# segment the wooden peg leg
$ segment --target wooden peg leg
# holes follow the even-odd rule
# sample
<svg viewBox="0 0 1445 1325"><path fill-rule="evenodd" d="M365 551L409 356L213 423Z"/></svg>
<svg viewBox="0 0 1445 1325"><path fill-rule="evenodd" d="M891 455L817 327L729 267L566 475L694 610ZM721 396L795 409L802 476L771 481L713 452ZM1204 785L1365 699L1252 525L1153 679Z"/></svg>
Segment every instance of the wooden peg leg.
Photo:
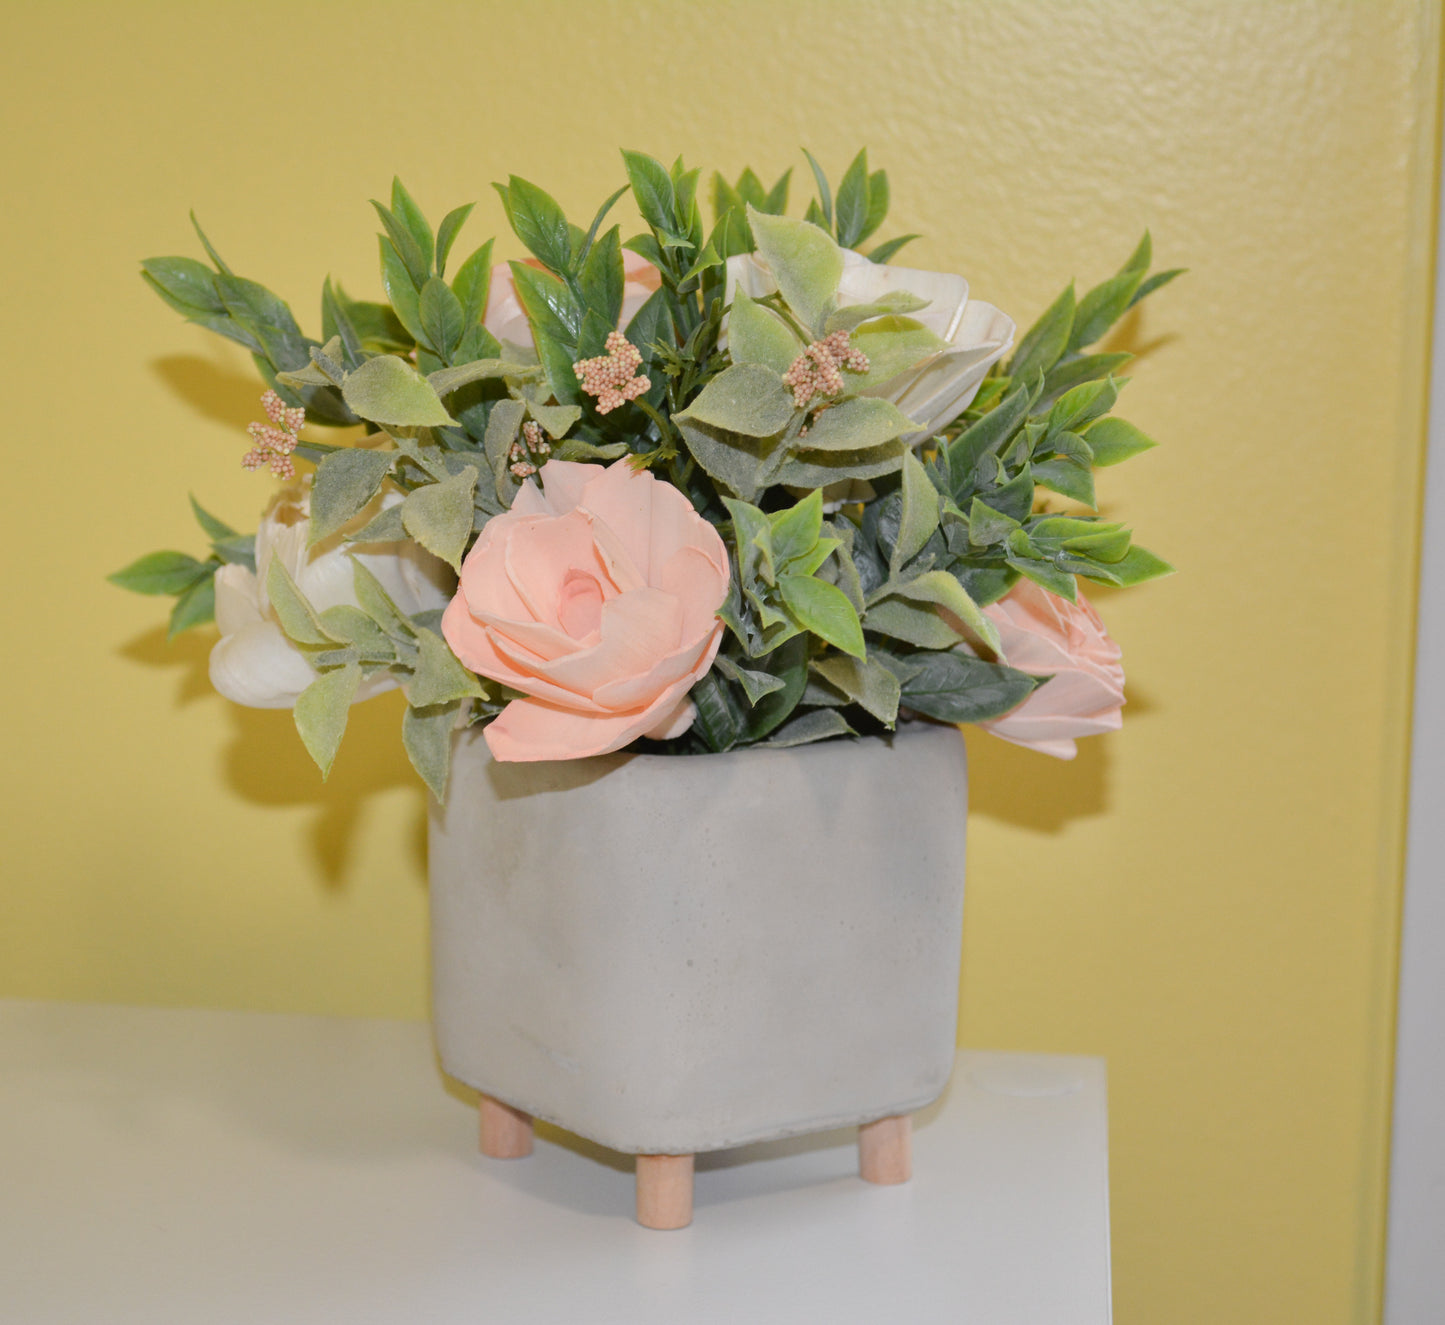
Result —
<svg viewBox="0 0 1445 1325"><path fill-rule="evenodd" d="M511 1159L529 1156L533 1149L533 1125L531 1116L482 1093L479 1098L480 1134L480 1150L486 1156L499 1159Z"/></svg>
<svg viewBox="0 0 1445 1325"><path fill-rule="evenodd" d="M882 1185L902 1184L911 1178L911 1115L889 1116L861 1126L858 1139L860 1175L865 1181Z"/></svg>
<svg viewBox="0 0 1445 1325"><path fill-rule="evenodd" d="M641 1226L658 1230L679 1229L688 1226L692 1221L694 1157L689 1155L638 1155L636 1162L636 1219Z"/></svg>

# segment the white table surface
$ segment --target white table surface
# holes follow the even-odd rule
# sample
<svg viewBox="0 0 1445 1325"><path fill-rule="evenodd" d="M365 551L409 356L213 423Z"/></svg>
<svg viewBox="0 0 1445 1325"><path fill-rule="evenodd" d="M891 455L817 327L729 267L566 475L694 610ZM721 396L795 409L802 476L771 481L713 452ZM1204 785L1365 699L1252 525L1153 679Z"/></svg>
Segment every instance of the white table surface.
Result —
<svg viewBox="0 0 1445 1325"><path fill-rule="evenodd" d="M901 1187L873 1188L857 1179L854 1133L835 1132L698 1158L695 1223L681 1232L644 1231L633 1222L630 1161L545 1127L531 1159L493 1162L478 1155L473 1097L440 1074L424 1024L0 1001L0 1320L7 1325L232 1325L395 1325L590 1325L712 1322L925 1325L1105 1325L1110 1319L1106 1112L1104 1065L1097 1059L962 1052L948 1093L915 1120L914 1180Z"/></svg>

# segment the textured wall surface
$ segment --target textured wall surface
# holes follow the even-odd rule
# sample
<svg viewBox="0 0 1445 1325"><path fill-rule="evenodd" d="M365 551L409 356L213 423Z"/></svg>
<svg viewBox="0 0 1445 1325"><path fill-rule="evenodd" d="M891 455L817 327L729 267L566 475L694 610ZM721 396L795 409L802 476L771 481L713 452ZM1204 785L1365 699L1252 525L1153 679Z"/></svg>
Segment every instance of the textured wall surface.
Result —
<svg viewBox="0 0 1445 1325"><path fill-rule="evenodd" d="M1115 1274L1120 1325L1333 1325L1372 1318L1379 1268L1421 421L1438 41L1435 0L1362 2L754 3L221 3L9 6L0 66L8 479L0 995L422 1017L426 993L423 803L399 749L395 695L357 710L333 780L320 784L282 714L233 710L207 690L204 637L165 647L157 604L108 588L102 575L154 546L199 547L184 493L249 528L269 486L237 466L259 389L244 353L178 321L137 279L141 256L196 250L185 216L193 205L232 264L284 294L313 331L321 276L331 271L359 296L378 290L370 208L398 171L434 220L458 201L480 200L467 234L515 253L488 182L515 170L549 187L579 216L620 181L617 145L772 175L810 148L836 173L861 143L893 179L892 233L923 231L909 262L964 271L976 292L1028 322L1072 275L1089 284L1114 270L1147 225L1162 263L1192 269L1118 332L1141 357L1120 411L1164 444L1100 482L1106 509L1181 568L1179 577L1097 600L1126 653L1131 699L1125 729L1064 766L981 737L972 741L974 796L961 1036L972 1046L1107 1054L1112 1090Z"/></svg>

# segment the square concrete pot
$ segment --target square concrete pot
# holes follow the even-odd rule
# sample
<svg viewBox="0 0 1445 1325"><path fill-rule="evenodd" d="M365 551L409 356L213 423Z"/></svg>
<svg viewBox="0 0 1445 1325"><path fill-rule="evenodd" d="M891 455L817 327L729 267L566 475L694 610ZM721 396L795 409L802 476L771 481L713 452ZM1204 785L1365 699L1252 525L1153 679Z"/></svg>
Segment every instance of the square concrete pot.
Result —
<svg viewBox="0 0 1445 1325"><path fill-rule="evenodd" d="M958 729L918 722L889 737L691 757L615 754L571 763L494 763L478 730L458 734L447 804L433 807L429 839L434 1026L444 1069L517 1115L537 1116L623 1153L684 1155L911 1113L940 1094L954 1062L966 815L966 758Z"/></svg>

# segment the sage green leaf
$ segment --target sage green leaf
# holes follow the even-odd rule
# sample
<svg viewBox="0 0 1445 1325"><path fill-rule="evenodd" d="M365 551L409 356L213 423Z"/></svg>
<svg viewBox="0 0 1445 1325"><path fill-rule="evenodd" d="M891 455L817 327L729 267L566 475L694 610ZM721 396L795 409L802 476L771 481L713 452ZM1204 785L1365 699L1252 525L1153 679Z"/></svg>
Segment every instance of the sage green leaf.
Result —
<svg viewBox="0 0 1445 1325"><path fill-rule="evenodd" d="M800 626L844 652L862 658L866 652L857 612L844 593L835 586L815 577L784 574L778 576L777 587L783 602L791 615Z"/></svg>
<svg viewBox="0 0 1445 1325"><path fill-rule="evenodd" d="M354 699L362 677L360 665L353 662L319 675L299 696L294 707L294 722L306 749L322 772L323 779L328 776L347 724L350 706Z"/></svg>
<svg viewBox="0 0 1445 1325"><path fill-rule="evenodd" d="M407 537L402 521L400 504L395 504L384 508L360 530L351 536L349 542L358 543L393 542Z"/></svg>
<svg viewBox="0 0 1445 1325"><path fill-rule="evenodd" d="M771 311L759 304L739 288L729 310L727 331L728 351L734 364L762 364L780 376L787 371L805 348L783 321Z"/></svg>
<svg viewBox="0 0 1445 1325"><path fill-rule="evenodd" d="M943 620L932 604L919 604L899 598L884 598L868 607L862 621L865 630L924 649L948 649L960 642L962 634Z"/></svg>
<svg viewBox="0 0 1445 1325"><path fill-rule="evenodd" d="M904 316L927 307L930 301L906 290L889 291L872 302L850 305L840 308L830 315L825 324L825 331L830 333L840 330L852 331L864 322L884 316ZM939 339L938 345L941 349L945 343Z"/></svg>
<svg viewBox="0 0 1445 1325"><path fill-rule="evenodd" d="M1007 559L1008 565L1042 587L1070 602L1077 602L1077 587L1073 573L1063 570L1050 561L1011 554ZM1107 571L1112 581L1112 566Z"/></svg>
<svg viewBox="0 0 1445 1325"><path fill-rule="evenodd" d="M1034 484L1030 465L1025 465L1017 475L1006 483L982 494L982 499L995 509L1019 521L1026 519L1031 511L1034 498Z"/></svg>
<svg viewBox="0 0 1445 1325"><path fill-rule="evenodd" d="M1032 476L1036 483L1093 509L1097 506L1093 477L1089 468L1072 459L1063 458L1033 463Z"/></svg>
<svg viewBox="0 0 1445 1325"><path fill-rule="evenodd" d="M343 390L345 402L361 418L386 426L405 427L456 425L456 421L448 413L428 381L409 364L394 355L382 355L368 360L347 377Z"/></svg>
<svg viewBox="0 0 1445 1325"><path fill-rule="evenodd" d="M1000 653L1000 639L997 627L972 600L955 577L944 570L934 570L900 584L891 594L906 601L933 603L956 618L996 653ZM944 621L952 626L945 616Z"/></svg>
<svg viewBox="0 0 1445 1325"><path fill-rule="evenodd" d="M847 169L838 187L835 208L835 225L837 241L842 248L854 248L866 235L870 212L870 178L867 165L866 149L862 149L857 155Z"/></svg>
<svg viewBox="0 0 1445 1325"><path fill-rule="evenodd" d="M346 643L331 635L323 626L316 611L302 593L279 558L272 557L266 579L267 595L285 633L294 642L306 645L329 645Z"/></svg>
<svg viewBox="0 0 1445 1325"><path fill-rule="evenodd" d="M881 265L888 263L905 245L921 237L918 233L909 233L884 242L874 247L867 255L871 262Z"/></svg>
<svg viewBox="0 0 1445 1325"><path fill-rule="evenodd" d="M1090 290L1080 300L1067 346L1067 351L1072 352L1094 343L1102 337L1128 308L1143 279L1143 269L1126 269Z"/></svg>
<svg viewBox="0 0 1445 1325"><path fill-rule="evenodd" d="M622 195L628 191L629 185L623 185L616 190L600 205L584 238L580 253L583 260L589 255L597 234L605 217Z"/></svg>
<svg viewBox="0 0 1445 1325"><path fill-rule="evenodd" d="M457 701L426 708L408 707L403 715L402 726L403 744L410 762L433 796L440 802L444 800L449 777L453 733L461 703Z"/></svg>
<svg viewBox="0 0 1445 1325"><path fill-rule="evenodd" d="M902 509L898 534L890 560L890 572L895 575L923 548L940 524L939 494L923 465L909 449L903 454L901 478Z"/></svg>
<svg viewBox="0 0 1445 1325"><path fill-rule="evenodd" d="M846 595L860 615L865 607L865 598L860 575L853 553L858 530L848 519L841 517L826 524L825 528L840 546L842 550L832 564L830 577Z"/></svg>
<svg viewBox="0 0 1445 1325"><path fill-rule="evenodd" d="M144 260L141 265L142 271L153 286L172 307L188 316L194 313L227 316L225 305L216 290L214 275L202 262L186 257L159 257Z"/></svg>
<svg viewBox="0 0 1445 1325"><path fill-rule="evenodd" d="M822 487L846 479L867 480L895 472L901 467L903 453L907 449L900 440L866 451L803 451L786 459L773 476L773 481L787 486L810 488ZM801 441L805 448L811 438L810 434Z"/></svg>
<svg viewBox="0 0 1445 1325"><path fill-rule="evenodd" d="M869 366L867 373L857 374L844 370L845 389L853 393L864 393L881 389L897 377L945 348L946 342L911 318L891 314L870 320L857 328L850 336L851 345L868 356Z"/></svg>
<svg viewBox="0 0 1445 1325"><path fill-rule="evenodd" d="M1024 380L1039 372L1047 373L1057 362L1069 345L1076 314L1075 288L1070 284L1022 338L1007 371L1016 380Z"/></svg>
<svg viewBox="0 0 1445 1325"><path fill-rule="evenodd" d="M394 177L391 195L391 212L405 227L416 243L428 270L432 265L435 247L431 228L424 215L398 177ZM424 277L416 283L421 284Z"/></svg>
<svg viewBox="0 0 1445 1325"><path fill-rule="evenodd" d="M418 304L418 316L432 346L444 360L449 360L461 341L465 328L464 306L440 276L431 276L421 288Z"/></svg>
<svg viewBox="0 0 1445 1325"><path fill-rule="evenodd" d="M768 739L760 743L772 748L788 748L838 736L857 734L836 709L825 708L807 711L783 725Z"/></svg>
<svg viewBox="0 0 1445 1325"><path fill-rule="evenodd" d="M689 696L697 710L693 728L712 752L719 753L733 747L743 735L743 714L732 698L732 692L716 672L710 670L692 687Z"/></svg>
<svg viewBox="0 0 1445 1325"><path fill-rule="evenodd" d="M491 468L498 497L508 508L519 482L510 472L510 450L516 440L527 410L526 402L518 400L505 399L495 402L489 415L484 440L484 448Z"/></svg>
<svg viewBox="0 0 1445 1325"><path fill-rule="evenodd" d="M261 342L265 356L276 370L298 369L309 362L308 342L301 332L290 309L281 299L259 283L231 275L221 274L214 278L216 290L232 319L247 330Z"/></svg>
<svg viewBox="0 0 1445 1325"><path fill-rule="evenodd" d="M210 573L205 564L183 553L172 551L162 551L145 555L126 567L105 577L110 583L137 593L152 595L180 595L190 588L195 582Z"/></svg>
<svg viewBox="0 0 1445 1325"><path fill-rule="evenodd" d="M997 406L969 427L947 447L946 456L955 501L961 499L974 487L974 474L979 459L986 454L996 454L1004 448L1024 424L1041 387L1042 377L1037 375L1033 379L1016 384Z"/></svg>
<svg viewBox="0 0 1445 1325"><path fill-rule="evenodd" d="M462 226L473 209L474 204L468 203L454 209L445 216L437 231L435 250L435 266L438 277L444 275L446 263L452 246Z"/></svg>
<svg viewBox="0 0 1445 1325"><path fill-rule="evenodd" d="M1043 392L1037 404L1039 408L1049 407L1068 390L1083 383L1107 377L1130 362L1135 356L1126 352L1114 352L1079 356L1059 362L1046 374Z"/></svg>
<svg viewBox="0 0 1445 1325"><path fill-rule="evenodd" d="M1135 544L1122 559L1112 564L1093 571L1079 571L1088 577L1098 579L1124 587L1128 587L1175 573L1174 566ZM1111 576L1105 572L1112 572Z"/></svg>
<svg viewBox="0 0 1445 1325"><path fill-rule="evenodd" d="M536 368L496 358L484 358L435 371L427 375L426 379L439 398L448 395L457 390L476 381L503 378L528 378L536 375Z"/></svg>
<svg viewBox="0 0 1445 1325"><path fill-rule="evenodd" d="M971 504L969 514L969 542L980 547L992 546L1004 542L1012 532L1019 527L1019 522L1012 517L997 510L975 496Z"/></svg>
<svg viewBox="0 0 1445 1325"><path fill-rule="evenodd" d="M382 236L379 240L382 281L388 300L398 319L409 335L419 344L426 344L427 340L419 319L417 287L412 283L411 276L392 245Z"/></svg>
<svg viewBox="0 0 1445 1325"><path fill-rule="evenodd" d="M1088 427L1085 437L1093 453L1094 464L1099 467L1111 466L1122 462L1157 445L1133 425L1118 417L1107 417L1098 420Z"/></svg>
<svg viewBox="0 0 1445 1325"><path fill-rule="evenodd" d="M352 557L354 590L361 608L392 640L407 644L414 639L416 633L409 620L400 610L377 578L358 557ZM400 506L391 509L399 511Z"/></svg>
<svg viewBox="0 0 1445 1325"><path fill-rule="evenodd" d="M476 676L457 659L443 637L430 630L423 629L416 634L419 650L412 679L404 688L412 707L429 707L468 698L482 698L484 691Z"/></svg>
<svg viewBox="0 0 1445 1325"><path fill-rule="evenodd" d="M713 480L744 501L755 501L766 485L766 476L776 444L774 439L757 439L704 426L681 414L673 419L694 459Z"/></svg>
<svg viewBox="0 0 1445 1325"><path fill-rule="evenodd" d="M637 206L645 222L656 231L671 231L676 227L674 186L670 174L660 162L644 153L622 150L622 156Z"/></svg>
<svg viewBox="0 0 1445 1325"><path fill-rule="evenodd" d="M577 344L581 329L582 311L569 290L559 279L550 273L514 261L509 264L517 297L534 331L543 333L563 347L572 348Z"/></svg>
<svg viewBox="0 0 1445 1325"><path fill-rule="evenodd" d="M214 541L238 536L237 531L201 507L192 494L189 499L195 517L208 537Z"/></svg>
<svg viewBox="0 0 1445 1325"><path fill-rule="evenodd" d="M390 663L396 660L397 650L387 631L361 608L347 604L339 604L323 610L319 615L320 623L329 635L351 647L361 661L369 662Z"/></svg>
<svg viewBox="0 0 1445 1325"><path fill-rule="evenodd" d="M876 397L853 397L818 412L807 432L795 442L795 449L811 451L866 451L882 445L916 429L918 425L888 400Z"/></svg>
<svg viewBox="0 0 1445 1325"><path fill-rule="evenodd" d="M944 722L965 723L984 721L1012 710L1032 693L1038 683L1035 678L1002 665L989 663L959 652L938 652L914 656L910 661L920 665L918 672L902 685L902 704L914 711Z"/></svg>
<svg viewBox="0 0 1445 1325"><path fill-rule="evenodd" d="M1049 431L1078 431L1109 412L1117 400L1119 385L1115 379L1108 378L1102 381L1086 382L1067 391L1051 407L1048 418Z"/></svg>
<svg viewBox="0 0 1445 1325"><path fill-rule="evenodd" d="M674 417L676 422L689 421L746 437L763 438L775 436L790 422L795 412L792 393L782 382L780 373L760 363L740 363L731 366L710 380L686 410Z"/></svg>
<svg viewBox="0 0 1445 1325"><path fill-rule="evenodd" d="M756 741L781 725L797 707L807 686L808 674L809 640L805 634L798 634L758 659L759 668L783 679L783 687L762 697L746 717L744 737L747 741Z"/></svg>
<svg viewBox="0 0 1445 1325"><path fill-rule="evenodd" d="M1146 278L1141 283L1131 299L1128 307L1132 307L1150 294L1186 272L1184 267L1162 271Z"/></svg>
<svg viewBox="0 0 1445 1325"><path fill-rule="evenodd" d="M770 525L770 544L779 567L792 562L810 552L818 542L821 533L823 513L821 491L815 490L791 507L765 517Z"/></svg>
<svg viewBox="0 0 1445 1325"><path fill-rule="evenodd" d="M578 439L569 439L560 443L555 447L551 458L566 461L586 463L597 462L610 462L628 454L630 449L627 443L623 441L598 445Z"/></svg>
<svg viewBox="0 0 1445 1325"><path fill-rule="evenodd" d="M387 233L382 237L383 245L389 245L400 262L412 287L418 290L430 276L431 260L403 219L373 198L372 203ZM429 226L425 232L430 241Z"/></svg>
<svg viewBox="0 0 1445 1325"><path fill-rule="evenodd" d="M878 170L871 173L868 178L868 210L864 225L857 242L861 242L869 238L879 229L886 218L890 203L890 192L886 171ZM848 247L857 247L856 243Z"/></svg>
<svg viewBox="0 0 1445 1325"><path fill-rule="evenodd" d="M788 167L779 178L761 201L754 201L753 205L761 212L780 215L786 211L792 167Z"/></svg>
<svg viewBox="0 0 1445 1325"><path fill-rule="evenodd" d="M622 312L625 277L619 227L613 226L601 239L591 246L581 267L578 284L585 307L598 315L609 329L616 327Z"/></svg>
<svg viewBox="0 0 1445 1325"><path fill-rule="evenodd" d="M759 212L749 207L747 215L760 255L768 265L785 302L808 328L818 330L829 312L843 271L842 252L826 231L807 222Z"/></svg>
<svg viewBox="0 0 1445 1325"><path fill-rule="evenodd" d="M308 546L314 546L340 529L357 515L376 495L396 458L394 452L355 448L342 449L329 455L319 464L313 482Z"/></svg>
<svg viewBox="0 0 1445 1325"><path fill-rule="evenodd" d="M572 405L545 405L532 403L527 407L531 417L537 421L548 435L554 440L562 438L582 417L582 410L580 406Z"/></svg>
<svg viewBox="0 0 1445 1325"><path fill-rule="evenodd" d="M475 466L467 465L457 474L441 482L421 487L408 494L402 506L403 522L406 531L421 545L460 572L461 558L472 531L474 500L478 471Z"/></svg>
<svg viewBox="0 0 1445 1325"><path fill-rule="evenodd" d="M489 239L464 261L452 281L452 289L462 304L465 324L469 329L479 324L483 319L490 289L491 267L493 240Z"/></svg>
<svg viewBox="0 0 1445 1325"><path fill-rule="evenodd" d="M509 220L519 239L546 266L554 272L569 273L572 269L572 243L569 225L559 203L541 188L513 174L505 191L498 185L498 191L502 193Z"/></svg>
<svg viewBox="0 0 1445 1325"><path fill-rule="evenodd" d="M827 226L831 228L833 224L833 205L828 180L820 165L807 149L803 149L803 153L808 162L814 176L819 196L819 209Z"/></svg>
<svg viewBox="0 0 1445 1325"><path fill-rule="evenodd" d="M768 672L745 668L726 655L718 654L714 662L715 668L728 678L742 687L750 704L755 706L766 695L783 689L785 683L783 679Z"/></svg>
<svg viewBox="0 0 1445 1325"><path fill-rule="evenodd" d="M184 630L213 621L215 601L214 564L211 572L198 579L179 595L170 614L167 632L168 641Z"/></svg>
<svg viewBox="0 0 1445 1325"><path fill-rule="evenodd" d="M814 662L813 666L828 682L887 726L892 727L896 721L901 692L899 679L885 665L871 658L864 660L841 655L831 655Z"/></svg>
<svg viewBox="0 0 1445 1325"><path fill-rule="evenodd" d="M1121 525L1100 525L1097 532L1068 538L1063 543L1063 550L1073 555L1112 565L1121 561L1128 553L1132 540L1130 532Z"/></svg>

